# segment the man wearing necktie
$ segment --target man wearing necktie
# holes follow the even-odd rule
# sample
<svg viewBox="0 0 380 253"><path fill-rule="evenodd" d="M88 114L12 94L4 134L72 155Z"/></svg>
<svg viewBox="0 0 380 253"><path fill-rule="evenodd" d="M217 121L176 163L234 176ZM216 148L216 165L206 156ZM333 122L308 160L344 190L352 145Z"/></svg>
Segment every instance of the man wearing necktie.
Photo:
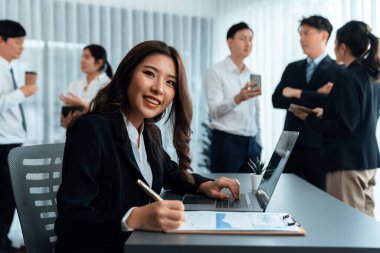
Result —
<svg viewBox="0 0 380 253"><path fill-rule="evenodd" d="M332 25L326 18L316 15L301 19L299 29L301 47L308 58L288 64L283 74L280 82L276 88L272 97L273 107L287 110L287 112L284 126L284 130L299 131L300 135L284 170L285 173L294 173L314 185L324 190L325 188L325 174L318 164L318 158L322 143L322 138L320 134L307 125L301 118L305 116L302 112L296 109L289 111L289 105L294 104L311 108L319 107L323 108L326 98L333 86L334 79L341 69L337 63L329 57L326 51L326 45L333 29Z"/></svg>
<svg viewBox="0 0 380 253"><path fill-rule="evenodd" d="M11 61L19 58L23 50L24 38L26 34L25 30L19 23L9 20L0 20L0 253L7 253L11 252L11 242L7 236L12 222L15 209L15 203L12 189L8 163L8 155L10 150L21 145L26 139L26 127L24 113L21 104L26 98L32 95L36 92L36 85L25 85L18 87L14 77L14 73L11 65Z"/></svg>

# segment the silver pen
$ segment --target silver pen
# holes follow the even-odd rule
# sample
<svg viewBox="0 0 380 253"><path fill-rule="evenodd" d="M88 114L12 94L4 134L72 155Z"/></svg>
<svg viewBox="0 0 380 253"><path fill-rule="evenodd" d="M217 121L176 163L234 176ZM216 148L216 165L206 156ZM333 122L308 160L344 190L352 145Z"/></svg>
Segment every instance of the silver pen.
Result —
<svg viewBox="0 0 380 253"><path fill-rule="evenodd" d="M162 201L163 199L147 185L142 181L139 179L138 178L137 183L150 197L151 197L156 201Z"/></svg>

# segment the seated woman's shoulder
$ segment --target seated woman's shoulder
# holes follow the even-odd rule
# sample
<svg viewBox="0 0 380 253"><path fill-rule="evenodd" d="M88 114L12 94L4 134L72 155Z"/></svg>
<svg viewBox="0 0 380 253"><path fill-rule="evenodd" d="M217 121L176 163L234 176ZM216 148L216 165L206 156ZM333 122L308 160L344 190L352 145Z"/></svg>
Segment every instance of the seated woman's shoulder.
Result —
<svg viewBox="0 0 380 253"><path fill-rule="evenodd" d="M101 127L105 125L109 124L109 117L105 114L96 113L90 112L91 113L86 113L77 117L68 129L76 127L90 127L88 126L97 127Z"/></svg>

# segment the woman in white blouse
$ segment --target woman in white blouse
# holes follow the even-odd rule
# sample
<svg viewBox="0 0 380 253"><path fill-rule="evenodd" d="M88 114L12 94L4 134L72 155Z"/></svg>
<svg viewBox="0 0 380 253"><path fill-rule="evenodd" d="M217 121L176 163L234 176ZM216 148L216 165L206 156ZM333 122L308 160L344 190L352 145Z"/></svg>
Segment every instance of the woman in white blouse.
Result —
<svg viewBox="0 0 380 253"><path fill-rule="evenodd" d="M65 97L62 93L59 97L67 106L82 106L85 111L89 111L89 105L91 101L96 95L99 89L100 89L110 82L113 72L111 67L107 60L106 50L102 46L94 44L84 47L81 62L81 71L86 74L86 77L72 82L69 86L68 93ZM67 116L61 115L61 125L66 128L74 116L76 116L81 112L73 110L70 110Z"/></svg>

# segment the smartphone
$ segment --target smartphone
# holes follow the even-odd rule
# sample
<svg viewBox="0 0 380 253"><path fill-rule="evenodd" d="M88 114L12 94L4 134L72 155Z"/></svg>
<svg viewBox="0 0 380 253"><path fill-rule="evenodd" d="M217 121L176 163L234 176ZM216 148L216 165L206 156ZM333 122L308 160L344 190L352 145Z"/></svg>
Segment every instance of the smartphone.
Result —
<svg viewBox="0 0 380 253"><path fill-rule="evenodd" d="M255 83L257 86L255 87L261 87L261 75L254 74L250 74L250 82L251 84Z"/></svg>

